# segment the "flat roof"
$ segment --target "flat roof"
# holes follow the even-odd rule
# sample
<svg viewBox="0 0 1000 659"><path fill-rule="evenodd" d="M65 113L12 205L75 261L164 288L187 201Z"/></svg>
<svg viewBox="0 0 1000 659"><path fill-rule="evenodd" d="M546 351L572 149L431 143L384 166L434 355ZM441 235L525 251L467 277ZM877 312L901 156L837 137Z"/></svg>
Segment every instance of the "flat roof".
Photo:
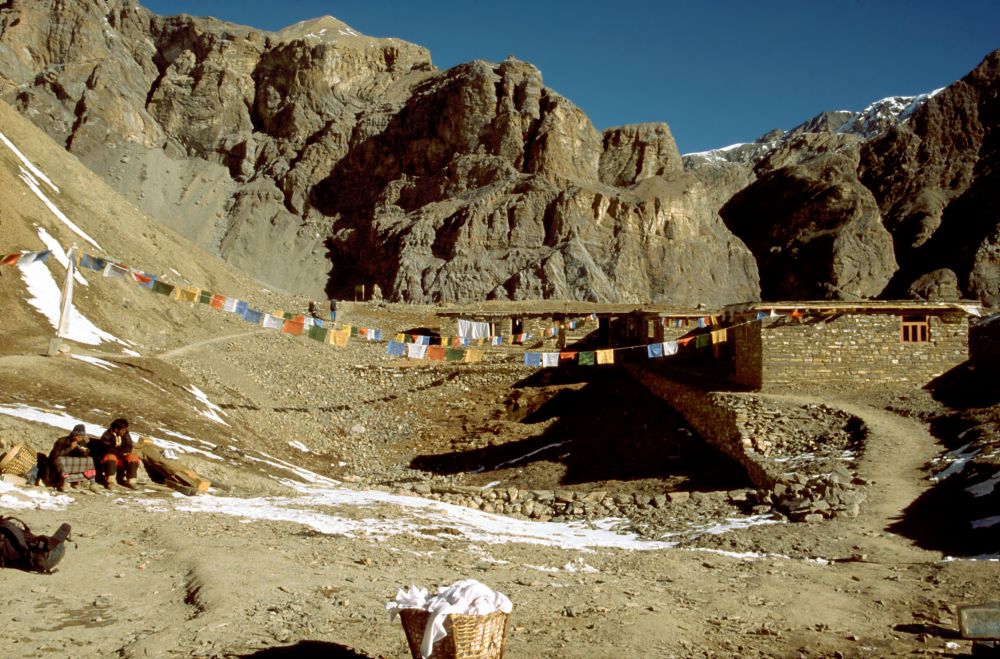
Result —
<svg viewBox="0 0 1000 659"><path fill-rule="evenodd" d="M449 318L479 318L484 319L518 317L582 317L595 314L599 317L606 316L621 316L633 314L648 315L662 315L682 317L700 317L720 313L716 310L698 309L661 304L613 303L598 303L571 301L565 302L539 300L518 302L514 301L492 301L467 305L452 305L437 310L436 315Z"/></svg>
<svg viewBox="0 0 1000 659"><path fill-rule="evenodd" d="M731 313L766 311L826 311L844 313L875 313L902 312L960 312L974 316L982 316L982 305L978 301L964 300L953 302L932 302L916 300L869 300L853 301L831 300L829 301L808 301L750 302L727 305L722 309L726 312Z"/></svg>

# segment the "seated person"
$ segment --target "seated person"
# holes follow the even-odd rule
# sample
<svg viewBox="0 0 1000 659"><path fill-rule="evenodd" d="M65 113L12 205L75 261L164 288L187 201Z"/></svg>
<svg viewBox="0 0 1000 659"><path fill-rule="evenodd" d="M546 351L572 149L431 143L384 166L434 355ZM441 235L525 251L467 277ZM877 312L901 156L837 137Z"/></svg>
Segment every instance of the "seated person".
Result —
<svg viewBox="0 0 1000 659"><path fill-rule="evenodd" d="M110 489L115 481L132 489L136 488L136 479L140 458L133 453L133 441L128 431L129 427L127 419L120 418L113 421L108 430L104 432L100 438L91 441L89 445L90 451L98 468L98 477L100 481L106 488Z"/></svg>
<svg viewBox="0 0 1000 659"><path fill-rule="evenodd" d="M86 432L84 424L79 424L74 427L69 435L58 439L49 454L47 462L51 471L51 477L52 481L60 491L65 492L68 484L89 481L96 475L95 464L88 449Z"/></svg>

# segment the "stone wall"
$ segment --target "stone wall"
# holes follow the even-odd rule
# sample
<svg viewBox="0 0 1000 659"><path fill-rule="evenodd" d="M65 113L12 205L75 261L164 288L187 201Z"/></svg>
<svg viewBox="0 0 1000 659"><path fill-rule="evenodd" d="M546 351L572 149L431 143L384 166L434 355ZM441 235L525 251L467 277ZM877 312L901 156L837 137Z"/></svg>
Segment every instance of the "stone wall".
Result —
<svg viewBox="0 0 1000 659"><path fill-rule="evenodd" d="M780 403L752 394L712 392L667 378L637 366L627 366L628 371L649 390L675 408L706 442L741 465L758 491L750 499L756 513L777 512L794 521L816 521L841 515L858 516L865 495L857 486L866 484L854 476L850 464L863 444L868 431L860 420L843 411L825 405Z"/></svg>
<svg viewBox="0 0 1000 659"><path fill-rule="evenodd" d="M646 388L681 413L694 430L707 442L723 454L737 462L743 467L754 486L761 489L770 490L778 480L778 474L768 470L764 463L757 459L753 450L746 448L740 426L742 420L736 410L721 401L722 394L710 392L663 377L637 366L628 366L628 371Z"/></svg>
<svg viewBox="0 0 1000 659"><path fill-rule="evenodd" d="M968 320L965 314L929 316L929 341L917 343L901 342L900 316L893 314L855 314L835 316L827 320L811 317L796 319L789 317L768 318L745 326L747 331L735 332L736 352L734 380L755 387L833 384L869 385L896 384L920 387L968 359Z"/></svg>

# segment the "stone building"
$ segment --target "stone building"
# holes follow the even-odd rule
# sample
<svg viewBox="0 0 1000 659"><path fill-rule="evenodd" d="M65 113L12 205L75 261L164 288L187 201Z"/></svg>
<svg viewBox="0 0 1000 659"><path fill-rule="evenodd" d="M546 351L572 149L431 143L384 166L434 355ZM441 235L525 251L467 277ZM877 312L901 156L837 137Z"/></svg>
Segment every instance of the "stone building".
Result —
<svg viewBox="0 0 1000 659"><path fill-rule="evenodd" d="M969 318L980 316L980 305L974 302L944 303L913 301L867 301L857 302L823 301L777 303L763 302L729 305L723 310L729 322L728 339L733 381L757 389L773 386L818 385L850 385L867 386L888 384L920 387L969 359Z"/></svg>

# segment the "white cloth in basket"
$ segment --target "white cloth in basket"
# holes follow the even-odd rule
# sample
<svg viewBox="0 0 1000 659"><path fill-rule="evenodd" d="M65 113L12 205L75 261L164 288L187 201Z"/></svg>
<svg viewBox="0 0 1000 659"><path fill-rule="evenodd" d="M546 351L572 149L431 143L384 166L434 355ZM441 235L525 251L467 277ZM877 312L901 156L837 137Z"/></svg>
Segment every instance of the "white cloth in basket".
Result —
<svg viewBox="0 0 1000 659"><path fill-rule="evenodd" d="M459 581L448 587L441 587L435 596L428 598L426 589L418 588L413 584L407 591L399 590L395 601L387 603L387 609L396 614L401 609L423 609L431 614L426 625L420 651L423 658L430 657L435 642L447 635L444 626L445 617L450 614L486 615L499 611L510 613L512 609L512 603L506 595L494 591L476 580L469 579Z"/></svg>

